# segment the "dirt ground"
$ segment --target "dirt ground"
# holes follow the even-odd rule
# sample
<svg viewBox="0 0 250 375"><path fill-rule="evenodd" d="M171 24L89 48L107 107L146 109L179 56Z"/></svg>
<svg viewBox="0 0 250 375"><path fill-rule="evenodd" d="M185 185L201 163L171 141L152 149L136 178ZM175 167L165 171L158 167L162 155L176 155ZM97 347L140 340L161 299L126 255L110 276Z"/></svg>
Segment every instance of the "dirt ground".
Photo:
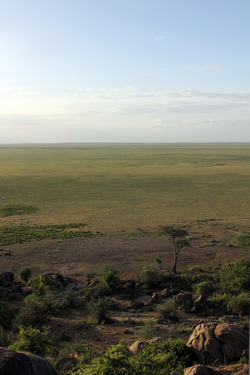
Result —
<svg viewBox="0 0 250 375"><path fill-rule="evenodd" d="M0 272L12 271L18 280L18 271L24 266L30 267L34 275L44 272L58 272L65 276L74 278L84 282L84 273L90 271L94 271L100 274L103 266L111 265L117 268L121 279L132 278L137 279L143 266L153 262L154 258L159 255L163 262L163 268L170 271L173 260L173 252L171 243L164 237L158 237L155 232L144 233L137 231L133 233L118 232L113 234L93 235L87 237L64 240L50 240L3 246L1 253ZM112 311L113 324L107 325L81 326L81 322L86 315L86 307L68 310L60 316L51 318L50 324L59 342L64 334L72 342L76 341L90 344L99 350L104 350L107 345L115 344L123 339L129 344L139 339L138 333L143 326L143 322L149 319L154 319L160 307L150 307L139 310L129 309L130 301L120 300L119 296L111 296L123 307L116 311ZM237 247L235 243L235 232L228 230L216 230L197 226L190 231L191 240L190 247L184 248L180 255L177 268L180 272L186 270L195 265L201 265L206 272L218 269L227 262L243 258L250 259L250 247ZM156 336L176 338L180 336L187 339L196 322L209 318L197 315L191 317L182 312L178 312L180 320L178 324L155 324L154 328ZM150 296L140 296L145 301L149 300ZM8 251L12 255L2 255Z"/></svg>

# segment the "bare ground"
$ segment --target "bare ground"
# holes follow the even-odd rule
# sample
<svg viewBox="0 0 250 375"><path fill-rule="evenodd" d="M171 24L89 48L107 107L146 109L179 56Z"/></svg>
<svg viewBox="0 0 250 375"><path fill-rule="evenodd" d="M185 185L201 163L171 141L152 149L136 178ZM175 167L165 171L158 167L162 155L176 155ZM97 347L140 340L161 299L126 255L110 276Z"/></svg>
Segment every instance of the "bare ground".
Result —
<svg viewBox="0 0 250 375"><path fill-rule="evenodd" d="M0 254L10 250L11 256L1 255L0 272L12 271L17 276L20 269L24 266L30 267L34 275L44 272L58 272L65 276L84 281L84 272L94 271L100 274L103 265L112 265L118 269L120 278L137 278L143 266L148 263L152 263L155 257L160 255L165 269L171 269L173 258L173 253L171 245L164 237L157 237L156 232L142 233L137 231L133 233L119 232L112 234L95 235L67 240L49 240L4 246ZM119 311L112 311L113 324L107 325L94 325L82 327L80 323L87 315L87 310L85 306L75 309L70 309L60 316L51 318L50 324L58 341L62 344L63 336L71 341L76 341L90 344L99 350L104 350L107 345L118 343L122 338L129 344L136 340L145 320L150 319L154 320L161 306L156 306L135 310L129 308L130 302L119 296L112 296L120 306ZM227 262L242 258L250 259L250 247L236 247L234 239L236 234L232 231L218 230L196 226L190 233L192 238L190 247L183 249L179 257L178 266L178 271L184 271L195 265L200 265L208 272L219 268ZM187 339L192 330L194 325L202 319L214 319L199 315L190 316L180 311L178 315L180 319L179 323L159 324L154 325L155 335L166 338L171 337L175 338L180 336ZM138 299L148 300L151 296L142 296Z"/></svg>

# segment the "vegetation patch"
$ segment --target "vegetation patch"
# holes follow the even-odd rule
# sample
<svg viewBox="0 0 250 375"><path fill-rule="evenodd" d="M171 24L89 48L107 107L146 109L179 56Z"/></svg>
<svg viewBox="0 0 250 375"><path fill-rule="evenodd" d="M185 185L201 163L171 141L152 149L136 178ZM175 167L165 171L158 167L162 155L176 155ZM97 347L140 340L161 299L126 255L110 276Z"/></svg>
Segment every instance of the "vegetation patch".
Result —
<svg viewBox="0 0 250 375"><path fill-rule="evenodd" d="M250 233L246 233L248 234L242 234L236 237L236 241L239 246L245 246L250 245Z"/></svg>
<svg viewBox="0 0 250 375"><path fill-rule="evenodd" d="M19 215L23 215L37 212L38 210L38 208L33 206L29 206L17 204L12 204L14 205L7 205L4 207L0 209L0 216L5 217Z"/></svg>
<svg viewBox="0 0 250 375"><path fill-rule="evenodd" d="M38 240L38 241L46 239L69 239L75 237L82 237L87 236L92 234L91 231L84 231L83 228L86 224L80 223L76 223L72 224L53 225L27 226L16 226L4 227L0 228L0 245L8 245L18 243L28 242L32 240Z"/></svg>

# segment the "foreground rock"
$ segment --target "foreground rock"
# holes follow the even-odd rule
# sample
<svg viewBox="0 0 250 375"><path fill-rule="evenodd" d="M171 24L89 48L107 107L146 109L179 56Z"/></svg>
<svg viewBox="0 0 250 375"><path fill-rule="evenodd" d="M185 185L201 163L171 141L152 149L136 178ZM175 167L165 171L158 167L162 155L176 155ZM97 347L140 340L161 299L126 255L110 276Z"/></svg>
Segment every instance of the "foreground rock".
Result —
<svg viewBox="0 0 250 375"><path fill-rule="evenodd" d="M0 348L0 375L57 375L57 373L49 363L47 360L31 353L17 352L13 350L6 348Z"/></svg>
<svg viewBox="0 0 250 375"><path fill-rule="evenodd" d="M197 325L188 341L187 346L191 347L196 355L198 355L205 364L211 364L215 363L224 364L236 360L242 356L244 350L248 349L249 343L249 337L247 332L232 324L222 323L220 324L212 323Z"/></svg>
<svg viewBox="0 0 250 375"><path fill-rule="evenodd" d="M222 366L218 368L214 368L201 365L189 367L184 370L184 375L248 375L249 373L249 366L245 364L230 364L232 365Z"/></svg>

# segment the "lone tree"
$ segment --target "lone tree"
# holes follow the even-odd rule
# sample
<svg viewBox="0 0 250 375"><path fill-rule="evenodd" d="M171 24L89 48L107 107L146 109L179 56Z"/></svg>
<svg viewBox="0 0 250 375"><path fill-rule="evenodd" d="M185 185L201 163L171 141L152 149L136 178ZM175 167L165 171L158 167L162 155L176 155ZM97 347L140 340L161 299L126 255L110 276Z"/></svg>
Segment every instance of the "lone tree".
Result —
<svg viewBox="0 0 250 375"><path fill-rule="evenodd" d="M181 249L186 246L189 246L189 243L185 236L188 236L188 232L185 230L181 228L177 228L176 229L174 225L169 225L161 226L160 224L158 231L158 235L161 236L167 236L172 239L174 254L174 262L173 266L172 271L175 275L177 272L176 270L177 266L177 262Z"/></svg>

